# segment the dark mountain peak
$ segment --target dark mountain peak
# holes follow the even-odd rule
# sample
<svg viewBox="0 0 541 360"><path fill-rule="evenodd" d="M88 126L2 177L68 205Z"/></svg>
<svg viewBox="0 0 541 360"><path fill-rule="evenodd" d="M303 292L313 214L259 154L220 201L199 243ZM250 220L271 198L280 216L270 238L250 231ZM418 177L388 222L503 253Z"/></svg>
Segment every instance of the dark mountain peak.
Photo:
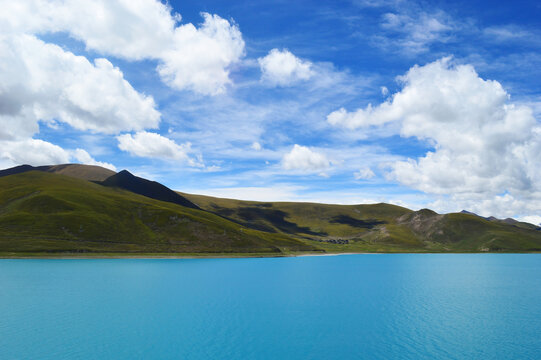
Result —
<svg viewBox="0 0 541 360"><path fill-rule="evenodd" d="M125 170L122 170L115 175L114 175L116 179L134 179L137 177L128 171L129 170L123 169ZM111 179L109 178L104 181Z"/></svg>
<svg viewBox="0 0 541 360"><path fill-rule="evenodd" d="M102 185L109 187L115 187L120 188L151 198L162 201L173 203L195 209L199 209L199 207L184 197L163 185L157 182L138 177L125 170L123 170L101 182Z"/></svg>

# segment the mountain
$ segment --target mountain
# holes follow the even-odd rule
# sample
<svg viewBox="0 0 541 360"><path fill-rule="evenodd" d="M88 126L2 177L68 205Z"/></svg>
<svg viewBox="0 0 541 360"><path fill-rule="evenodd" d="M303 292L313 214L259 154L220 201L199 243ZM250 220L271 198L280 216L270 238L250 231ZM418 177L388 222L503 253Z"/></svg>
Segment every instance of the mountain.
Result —
<svg viewBox="0 0 541 360"><path fill-rule="evenodd" d="M530 223L522 222L512 218L500 219L497 218L493 216L485 217L483 217L474 213L464 210L462 210L461 213L474 215L480 217L489 221L494 222L509 224L518 227L535 230L541 230L541 227L538 226Z"/></svg>
<svg viewBox="0 0 541 360"><path fill-rule="evenodd" d="M175 192L161 184L135 176L125 170L111 175L110 170L82 165L64 165L39 167L23 166L0 171L0 256L11 256L57 254L137 254L141 255L164 254L241 254L276 256L301 253L386 252L541 252L541 228L511 219L488 219L468 213L439 214L429 209L415 211L402 207L383 203L364 205L337 205L310 203L241 201Z"/></svg>
<svg viewBox="0 0 541 360"><path fill-rule="evenodd" d="M135 176L126 170L120 172L109 177L100 183L103 185L109 187L114 187L124 189L143 196L158 200L172 203L195 209L199 209L200 208L184 197L161 184L157 182L148 180Z"/></svg>
<svg viewBox="0 0 541 360"><path fill-rule="evenodd" d="M116 187L110 187L64 175L40 171L25 171L27 172L0 177L0 254L43 254L104 253L132 254L179 253L242 253L280 255L298 251L321 251L318 247L281 234L272 234L249 229L211 213L177 204L157 200Z"/></svg>
<svg viewBox="0 0 541 360"><path fill-rule="evenodd" d="M491 221L474 214L464 213L439 214L429 209L414 211L401 207L384 203L367 205L336 205L309 203L263 202L243 201L180 193L203 209L234 220L244 226L269 232L282 233L316 244L328 251L353 252L431 251L436 252L527 251L541 251L541 228L523 222Z"/></svg>
<svg viewBox="0 0 541 360"><path fill-rule="evenodd" d="M102 181L117 173L113 171L99 166L76 164L64 164L60 165L41 166L35 167L28 165L23 165L4 170L0 170L0 177L22 173L30 171L40 171L59 174L90 181Z"/></svg>
<svg viewBox="0 0 541 360"><path fill-rule="evenodd" d="M134 176L126 170L117 173L113 171L99 166L76 164L64 164L60 165L52 165L35 167L28 165L23 165L3 170L0 170L0 177L23 173L30 171L39 171L60 174L71 177L100 183L105 186L121 188L145 196L155 199L197 209L198 207L185 198L159 183Z"/></svg>

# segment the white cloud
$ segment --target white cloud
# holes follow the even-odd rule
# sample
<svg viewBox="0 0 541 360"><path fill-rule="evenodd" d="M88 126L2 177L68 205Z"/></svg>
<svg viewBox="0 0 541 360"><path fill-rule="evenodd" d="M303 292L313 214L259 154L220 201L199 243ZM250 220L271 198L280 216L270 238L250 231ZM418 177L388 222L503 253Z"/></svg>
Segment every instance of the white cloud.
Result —
<svg viewBox="0 0 541 360"><path fill-rule="evenodd" d="M203 13L205 21L198 30L193 24L186 24L175 29L174 36L174 44L163 52L160 58L162 62L157 69L164 82L172 87L180 90L189 89L203 94L214 95L225 92L226 86L231 83L229 76L229 66L239 61L244 54L244 42L240 31L236 25L231 25L228 21L217 16Z"/></svg>
<svg viewBox="0 0 541 360"><path fill-rule="evenodd" d="M330 162L325 155L312 150L307 147L295 144L291 151L283 156L282 161L282 167L287 170L296 170L304 172L311 172L320 171L330 168Z"/></svg>
<svg viewBox="0 0 541 360"><path fill-rule="evenodd" d="M0 0L0 30L6 33L23 33L33 34L53 32L66 32L72 37L85 43L87 49L106 55L110 55L131 60L153 59L159 62L158 71L164 82L175 89L188 90L211 95L222 93L230 82L228 69L244 55L244 42L240 31L236 25L216 15L203 13L204 23L198 28L190 23L177 25L181 15L171 13L170 6L156 0L99 0L89 1L67 0L52 0L48 1L32 0L16 1Z"/></svg>
<svg viewBox="0 0 541 360"><path fill-rule="evenodd" d="M69 162L70 156L68 152L58 146L42 140L34 139L24 139L26 140L10 141L4 141L0 142L1 149L0 152L0 159L8 160L9 167L22 164L27 164L35 166L53 164L61 164Z"/></svg>
<svg viewBox="0 0 541 360"><path fill-rule="evenodd" d="M388 37L377 36L374 43L378 46L382 46L390 48L397 46L407 54L415 54L424 52L429 50L431 44L437 42L447 42L451 37L451 32L460 26L445 13L441 11L430 13L419 11L414 12L410 10L393 13L387 13L383 15L381 26L385 32L393 36Z"/></svg>
<svg viewBox="0 0 541 360"><path fill-rule="evenodd" d="M522 42L527 45L534 46L539 46L541 43L540 36L540 32L532 31L517 25L505 25L503 26L493 26L482 29L483 35L489 40L497 42L515 42L513 43Z"/></svg>
<svg viewBox="0 0 541 360"><path fill-rule="evenodd" d="M440 212L458 212L464 209L486 217L491 216L495 216L499 218L505 218L510 217L519 220L528 217L535 216L541 212L539 204L541 203L541 192L537 191L530 191L528 192L511 194L507 192L499 195L487 196L487 194L478 194L474 193L464 194L454 194L447 196L443 196L435 201L427 204L426 206Z"/></svg>
<svg viewBox="0 0 541 360"><path fill-rule="evenodd" d="M480 78L471 65L453 65L451 59L445 58L423 66L414 66L400 79L403 84L403 89L387 101L375 107L371 106L349 113L342 109L329 115L328 119L331 124L352 128L395 122L400 123L400 134L404 137L415 137L432 145L434 150L428 151L424 157L395 162L391 167L390 177L408 186L431 194L450 195L452 202L480 212L492 211L509 216L516 214L528 215L541 209L541 202L531 200L541 195L541 162L538 156L541 150L541 128L529 107L510 103L509 96L498 82Z"/></svg>
<svg viewBox="0 0 541 360"><path fill-rule="evenodd" d="M370 103L365 109L359 109L354 112L349 112L345 109L341 108L327 115L327 121L332 125L342 126L351 129L355 129L361 127L368 127L374 125L381 125L392 120L392 114L386 109L389 107L389 103L384 103L374 109Z"/></svg>
<svg viewBox="0 0 541 360"><path fill-rule="evenodd" d="M115 134L121 131L135 131L157 127L161 116L152 97L138 92L124 79L123 73L104 58L97 58L92 62L82 56L78 56L57 46L38 39L35 34L41 33L74 30L70 34L76 38L80 27L91 26L99 40L101 28L96 27L102 21L115 23L103 12L84 13L91 7L97 11L99 4L95 2L79 3L81 12L75 11L78 4L73 1L0 1L0 101L0 141L2 148L1 159L3 164L14 165L25 163L37 165L66 163L70 160L114 168L111 164L98 162L82 149L66 150L56 145L33 138L39 131L40 122L55 130L65 123L75 129L95 133ZM109 35L116 36L117 32L107 30ZM93 47L91 40L87 45Z"/></svg>
<svg viewBox="0 0 541 360"><path fill-rule="evenodd" d="M106 168L111 170L116 171L116 167L112 164L104 162L97 161L93 158L90 155L87 151L77 148L79 149L77 149L71 153L72 156L77 162L88 165L94 165Z"/></svg>
<svg viewBox="0 0 541 360"><path fill-rule="evenodd" d="M67 52L55 45L47 44L31 35L15 35L11 36L0 36L0 116L4 125L0 130L0 139L30 137L38 131L38 120L53 123L57 121L66 123L79 130L89 130L94 132L113 133L123 130L137 130L157 127L160 120L160 113L156 110L153 98L139 93L123 78L122 72L105 59L96 59L93 64L83 57Z"/></svg>
<svg viewBox="0 0 541 360"><path fill-rule="evenodd" d="M375 173L369 168L363 168L358 171L354 173L354 178L357 180L366 180L375 177Z"/></svg>
<svg viewBox="0 0 541 360"><path fill-rule="evenodd" d="M258 151L260 151L262 148L261 144L258 142L253 142L251 146L252 149Z"/></svg>
<svg viewBox="0 0 541 360"><path fill-rule="evenodd" d="M258 60L262 74L262 80L276 86L287 86L295 83L301 80L308 80L313 76L312 63L308 61L301 60L286 49L281 51L277 49L272 49L266 56L258 59Z"/></svg>
<svg viewBox="0 0 541 360"><path fill-rule="evenodd" d="M0 0L0 4L3 10L0 18L4 31L32 33L60 32L64 31L69 33L72 37L85 43L88 48L99 52L129 59L141 59L148 58L149 54L158 53L171 42L172 33L179 16L171 16L171 10L169 6L158 1L150 0L97 0L89 1L67 0L20 0L16 2L8 0Z"/></svg>
<svg viewBox="0 0 541 360"><path fill-rule="evenodd" d="M29 138L31 139L27 139L6 141L0 141L0 164L5 167L10 167L23 164L27 164L35 166L48 165L64 164L72 162L76 162L88 165L95 165L107 168L116 171L116 167L109 163L96 161L88 152L82 149L70 150L66 150L57 145L42 140Z"/></svg>
<svg viewBox="0 0 541 360"><path fill-rule="evenodd" d="M150 132L142 131L143 132L138 132L134 135L128 134L124 134L117 137L120 149L129 153L134 156L152 158L183 161L187 162L192 166L202 166L200 159L195 160L188 155L191 151L191 144L187 143L179 145L174 141L159 134Z"/></svg>
<svg viewBox="0 0 541 360"><path fill-rule="evenodd" d="M530 223L539 226L541 226L541 216L535 215L531 215L533 216L525 216L518 219L517 220Z"/></svg>

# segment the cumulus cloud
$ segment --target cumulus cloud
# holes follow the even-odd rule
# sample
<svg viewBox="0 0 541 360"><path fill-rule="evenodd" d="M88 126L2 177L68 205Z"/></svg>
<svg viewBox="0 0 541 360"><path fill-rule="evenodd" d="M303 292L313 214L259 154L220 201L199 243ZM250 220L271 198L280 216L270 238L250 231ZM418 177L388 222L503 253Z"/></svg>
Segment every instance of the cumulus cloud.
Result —
<svg viewBox="0 0 541 360"><path fill-rule="evenodd" d="M85 43L88 49L130 59L144 59L152 52L157 53L170 42L171 34L179 17L171 16L171 10L169 6L158 1L144 0L133 1L119 0L96 0L83 2L76 0L23 0L15 2L8 0L0 0L3 11L0 17L5 31L31 33L60 32L68 32L70 36Z"/></svg>
<svg viewBox="0 0 541 360"><path fill-rule="evenodd" d="M252 149L256 151L260 151L262 148L261 144L258 142L253 142L251 146Z"/></svg>
<svg viewBox="0 0 541 360"><path fill-rule="evenodd" d="M231 83L229 76L229 66L239 61L244 54L244 42L240 31L237 26L218 16L203 13L204 22L199 29L191 24L182 25L174 30L173 45L164 50L160 56L161 63L158 67L158 71L165 83L172 87L180 90L187 89L203 94L214 95L225 92L227 85Z"/></svg>
<svg viewBox="0 0 541 360"><path fill-rule="evenodd" d="M66 51L55 45L47 44L31 35L0 36L0 110L4 125L0 131L0 138L14 138L33 135L38 129L37 121L47 122L60 121L68 124L77 129L106 133L113 133L123 130L137 130L157 127L160 120L160 113L156 110L153 98L139 93L124 79L121 71L105 59L96 59L93 64L85 58Z"/></svg>
<svg viewBox="0 0 541 360"><path fill-rule="evenodd" d="M0 154L0 158L8 160L11 165L29 164L34 166L50 164L57 164L68 163L70 159L69 153L60 147L45 141L34 139L24 139L26 140L10 141L4 141L0 142L1 146Z"/></svg>
<svg viewBox="0 0 541 360"><path fill-rule="evenodd" d="M157 0L128 1L124 0L101 0L82 2L74 0L25 0L16 2L0 0L0 115L0 141L3 147L1 160L10 164L14 161L38 164L66 162L70 160L101 165L113 168L112 164L98 162L83 150L65 150L53 144L34 139L41 123L55 129L66 123L74 129L96 133L115 134L125 131L136 131L139 135L143 130L158 128L161 116L152 97L138 92L125 80L121 71L105 58L97 58L91 61L38 38L43 34L63 33L84 43L87 50L132 61L156 60L158 73L164 82L175 89L213 95L223 92L230 82L229 75L230 67L244 55L244 41L236 23L203 12L203 23L197 26L190 23L180 24L181 15L173 14L169 5ZM173 146L169 146L166 157L181 158L189 148L189 144ZM16 152L38 146L44 149L43 153L35 156ZM186 156L187 161L199 167L200 161Z"/></svg>
<svg viewBox="0 0 541 360"><path fill-rule="evenodd" d="M186 89L205 94L217 94L223 92L229 82L229 67L238 61L244 54L244 42L237 25L215 15L203 13L204 22L199 28L190 23L177 25L181 18L179 14L172 14L170 6L156 0L140 0L136 1L114 0L79 1L75 0L32 0L16 1L0 0L0 5L3 11L0 15L1 30L5 33L22 33L33 34L53 32L66 32L72 37L83 42L89 50L130 60L154 59L159 62L158 71L164 82L174 88L182 90Z"/></svg>
<svg viewBox="0 0 541 360"><path fill-rule="evenodd" d="M258 59L258 60L262 74L262 80L276 86L287 86L302 80L308 80L313 76L312 63L308 61L301 60L286 49L281 51L275 48L270 51L266 56Z"/></svg>
<svg viewBox="0 0 541 360"><path fill-rule="evenodd" d="M10 165L25 163L36 165L67 163L72 157L69 152L56 145L32 138L39 130L39 123L43 122L54 128L60 123L66 123L76 129L104 133L114 133L124 130L137 130L156 127L160 120L160 113L156 110L154 101L151 97L138 93L123 77L122 72L105 59L96 59L93 64L85 58L66 51L55 45L46 43L31 35L0 35L0 42L0 132L1 158L8 161ZM79 162L90 161L89 156Z"/></svg>
<svg viewBox="0 0 541 360"><path fill-rule="evenodd" d="M315 151L307 147L295 144L292 150L284 155L282 159L282 167L287 170L295 170L305 172L315 172L325 170L329 168L331 163L330 162L325 155Z"/></svg>
<svg viewBox="0 0 541 360"><path fill-rule="evenodd" d="M414 137L425 141L434 148L421 158L395 162L391 167L389 177L411 187L431 194L448 195L455 204L467 205L478 211L496 210L498 214L513 212L520 215L524 211L541 211L541 202L531 205L531 200L541 195L541 163L538 156L541 150L541 127L534 117L530 107L510 103L508 94L497 81L481 79L471 65L454 65L449 57L423 66L415 66L400 78L404 88L385 102L375 107L370 105L351 113L341 109L328 115L328 121L332 124L354 129L394 122L399 122L401 137Z"/></svg>
<svg viewBox="0 0 541 360"><path fill-rule="evenodd" d="M201 166L200 160L195 160L189 156L191 149L191 144L187 143L179 145L174 141L159 134L150 132L142 131L143 132L138 132L134 135L130 134L124 134L117 137L120 149L129 153L135 156L141 157L163 159L185 161L194 166Z"/></svg>
<svg viewBox="0 0 541 360"><path fill-rule="evenodd" d="M27 164L35 166L63 164L73 162L89 165L95 165L107 168L116 171L115 166L109 163L96 161L88 152L82 149L70 150L66 150L52 143L37 139L22 139L24 140L6 141L0 141L0 164L5 167L10 167L23 164Z"/></svg>

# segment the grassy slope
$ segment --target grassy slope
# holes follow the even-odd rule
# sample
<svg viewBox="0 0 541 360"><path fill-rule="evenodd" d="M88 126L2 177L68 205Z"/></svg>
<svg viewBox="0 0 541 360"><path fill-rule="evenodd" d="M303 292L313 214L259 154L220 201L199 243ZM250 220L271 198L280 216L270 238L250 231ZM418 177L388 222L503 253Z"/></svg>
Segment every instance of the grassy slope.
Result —
<svg viewBox="0 0 541 360"><path fill-rule="evenodd" d="M264 230L285 233L318 245L330 252L402 252L406 251L419 252L433 251L438 252L519 251L541 251L541 231L520 223L513 225L500 222L492 222L471 214L452 214L440 215L426 209L415 212L402 207L386 204L360 205L335 205L279 202L275 203L266 203L216 198L199 195L181 194L203 209L228 217L243 224ZM331 242L338 239L347 239L349 244L336 244Z"/></svg>
<svg viewBox="0 0 541 360"><path fill-rule="evenodd" d="M152 199L123 190L107 188L87 181L61 175L33 171L0 178L0 253L17 252L40 253L88 252L193 253L267 253L276 254L292 251L318 251L317 247L294 239L284 234L265 233L243 227L210 213Z"/></svg>
<svg viewBox="0 0 541 360"><path fill-rule="evenodd" d="M181 194L208 212L156 200L123 190L105 187L85 180L44 172L33 171L0 178L0 253L56 254L73 253L169 254L173 253L192 254L210 253L219 254L284 254L300 251L355 252L500 251L541 251L541 231L521 223L511 224L499 221L492 221L470 214L454 214L440 215L428 210L412 211L402 207L386 204L344 206L308 203L266 203L214 198L197 195Z"/></svg>

